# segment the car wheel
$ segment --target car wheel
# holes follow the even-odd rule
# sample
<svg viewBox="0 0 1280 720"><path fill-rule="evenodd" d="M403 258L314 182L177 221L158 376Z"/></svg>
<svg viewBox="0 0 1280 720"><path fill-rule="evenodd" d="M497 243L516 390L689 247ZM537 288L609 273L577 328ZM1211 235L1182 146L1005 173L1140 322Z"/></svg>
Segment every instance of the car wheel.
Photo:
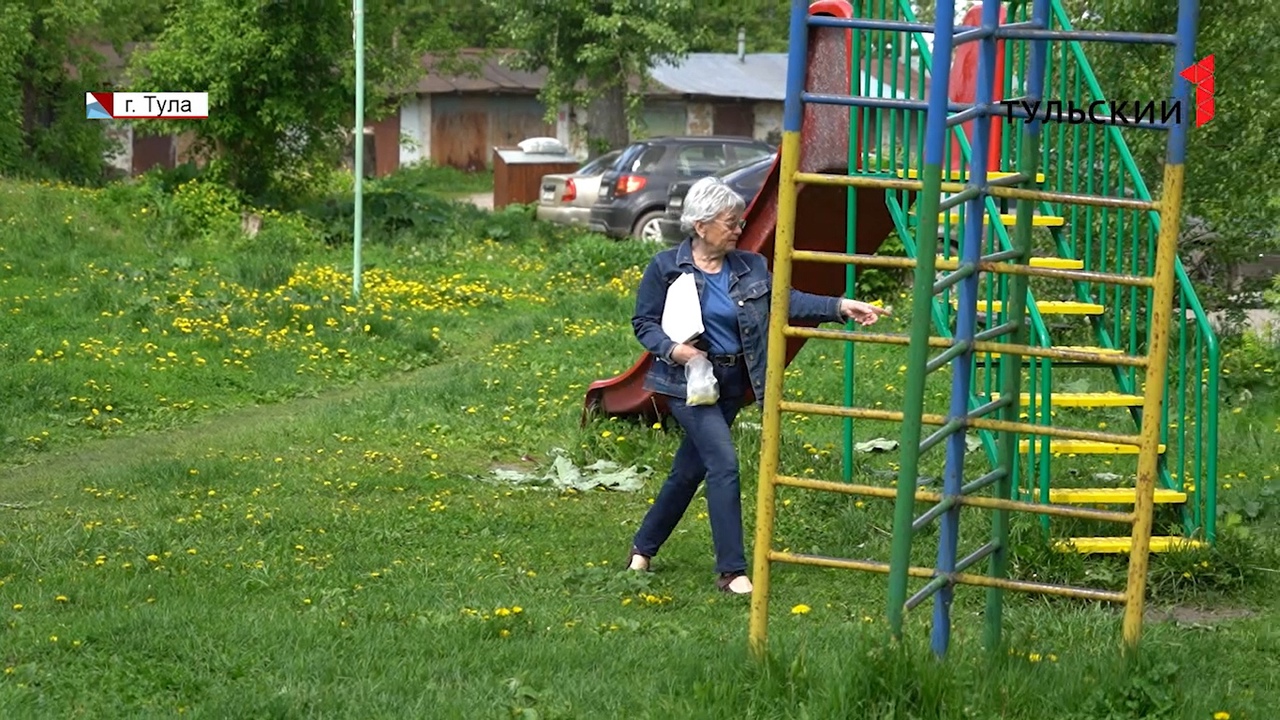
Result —
<svg viewBox="0 0 1280 720"><path fill-rule="evenodd" d="M633 238L645 242L663 244L665 242L661 227L660 221L664 216L664 211L656 210L643 214L636 223L633 229Z"/></svg>

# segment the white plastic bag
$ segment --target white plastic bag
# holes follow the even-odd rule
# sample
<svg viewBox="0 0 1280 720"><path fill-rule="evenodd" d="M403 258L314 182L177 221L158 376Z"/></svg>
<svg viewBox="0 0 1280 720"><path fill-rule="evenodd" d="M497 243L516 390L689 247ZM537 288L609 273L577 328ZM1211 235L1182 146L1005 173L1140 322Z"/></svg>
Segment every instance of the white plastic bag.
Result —
<svg viewBox="0 0 1280 720"><path fill-rule="evenodd" d="M692 273L684 273L671 284L666 295L661 325L665 333L677 344L685 343L704 332L700 302L695 279Z"/></svg>
<svg viewBox="0 0 1280 720"><path fill-rule="evenodd" d="M714 405L718 400L718 384L710 362L703 354L696 354L685 366L687 385L686 405Z"/></svg>

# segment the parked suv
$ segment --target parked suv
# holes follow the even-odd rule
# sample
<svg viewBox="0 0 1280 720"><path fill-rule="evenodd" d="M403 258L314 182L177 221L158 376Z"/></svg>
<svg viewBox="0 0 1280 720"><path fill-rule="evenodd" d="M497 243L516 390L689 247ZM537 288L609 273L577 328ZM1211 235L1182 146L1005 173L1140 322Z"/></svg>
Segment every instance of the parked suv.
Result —
<svg viewBox="0 0 1280 720"><path fill-rule="evenodd" d="M662 242L660 222L664 214L670 184L680 180L700 178L739 164L773 154L777 151L767 143L747 137L693 136L689 137L660 137L637 142L626 147L613 167L606 170L601 179L599 194L588 224L589 229L617 238L629 237L652 242Z"/></svg>
<svg viewBox="0 0 1280 720"><path fill-rule="evenodd" d="M740 195L749 207L758 194L768 178L777 157L776 152L733 166L714 174ZM697 179L688 179L675 182L669 188L665 214L659 221L659 225L663 239L670 244L677 244L683 240L680 223L685 196Z"/></svg>

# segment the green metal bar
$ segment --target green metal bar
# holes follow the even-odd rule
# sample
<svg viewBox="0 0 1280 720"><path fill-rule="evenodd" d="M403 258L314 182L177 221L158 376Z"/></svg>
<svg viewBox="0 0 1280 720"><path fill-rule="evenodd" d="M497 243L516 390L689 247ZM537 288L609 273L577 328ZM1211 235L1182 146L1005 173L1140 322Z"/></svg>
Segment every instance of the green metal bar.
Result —
<svg viewBox="0 0 1280 720"><path fill-rule="evenodd" d="M925 438L920 444L917 452L922 455L949 437L965 425L965 419L961 417L953 419L945 424Z"/></svg>
<svg viewBox="0 0 1280 720"><path fill-rule="evenodd" d="M921 441L926 377L923 371L928 359L932 311L935 297L932 293L942 175L942 161L946 154L947 89L951 54L953 0L940 0L934 41L940 57L940 64L929 90L926 136L926 152L921 173L923 189L919 197L916 235L918 250L914 279L907 380L904 395L904 420L900 438L901 454L895 504L888 593L888 618L892 636L901 638L909 572L911 565L911 526L919 464L918 448Z"/></svg>
<svg viewBox="0 0 1280 720"><path fill-rule="evenodd" d="M1040 392L1042 400L1040 423L1045 426L1052 426L1052 403L1051 399L1052 381L1052 364L1049 359L1039 361L1040 367L1039 377L1040 383ZM1043 497L1048 498L1051 488L1051 449L1050 444L1046 438L1038 438L1040 456L1039 463L1038 487ZM1042 528L1047 537L1050 530L1050 517L1042 516L1041 520Z"/></svg>
<svg viewBox="0 0 1280 720"><path fill-rule="evenodd" d="M953 574L949 573L944 575L939 575L928 582L907 600L906 606L908 610L914 609L946 585L954 584ZM992 554L997 549L994 543L987 543L969 555L957 561L955 567L954 573L963 572L973 565ZM1000 588L990 587L989 592L1000 590Z"/></svg>
<svg viewBox="0 0 1280 720"><path fill-rule="evenodd" d="M364 148L364 0L353 0L353 12L355 55L355 120L354 193L353 291L353 297L359 299L361 295L362 273L363 200Z"/></svg>
<svg viewBox="0 0 1280 720"><path fill-rule="evenodd" d="M1136 350L1140 347L1139 334L1139 318L1143 316L1149 316L1149 310L1152 306L1149 301L1140 306L1138 294L1139 288L1131 287L1128 292L1129 314L1128 320L1130 347ZM1141 273L1146 276L1153 276L1151 264L1153 256L1147 255L1148 262L1146 267L1141 267L1141 252L1142 246L1138 232L1139 228L1139 220L1136 213L1129 211L1121 213L1122 217L1133 216L1130 229L1131 261L1131 269L1133 273ZM1122 197L1125 193L1124 176L1120 175L1118 194ZM1137 373L1130 373L1130 382L1137 385ZM1140 312L1142 307L1148 308L1148 312ZM1155 417L1150 421L1159 422ZM1145 291L1143 300L1147 299Z"/></svg>
<svg viewBox="0 0 1280 720"><path fill-rule="evenodd" d="M849 112L848 159L848 174L857 174L858 162L858 129L865 126L865 118L869 108ZM842 422L842 478L851 483L854 470L854 420L846 417ZM843 397L845 406L853 406L855 399L855 374L856 354L855 343L844 343L844 390ZM851 186L846 189L846 253L856 253L857 203L857 189ZM851 57L852 67L849 78L851 95L859 93L862 75L860 57L861 30L851 30ZM856 267L849 264L846 268L846 297L855 297L857 277ZM850 319L846 324L846 329L853 331L855 323Z"/></svg>
<svg viewBox="0 0 1280 720"><path fill-rule="evenodd" d="M977 272L977 264L961 263L957 269L947 274L941 279L937 281L933 284L932 289L935 294L943 292L948 290L958 283L971 276Z"/></svg>
<svg viewBox="0 0 1280 720"><path fill-rule="evenodd" d="M957 496L947 496L914 520L912 526L913 532L917 533L928 524L957 503ZM960 495L970 495L1000 480L1006 475L1002 469L995 469L964 485L961 490Z"/></svg>
<svg viewBox="0 0 1280 720"><path fill-rule="evenodd" d="M1097 140L1096 131L1097 125L1090 125L1088 129L1087 162L1086 166L1090 170L1084 174L1086 181L1086 188L1085 193L1091 195L1095 193L1093 168L1095 160L1095 148ZM1087 267L1093 267L1094 232L1093 225L1095 218L1094 207L1088 206L1086 210L1085 236L1084 240L1085 246L1083 257ZM1079 148L1073 148L1073 162L1079 163ZM1092 293L1092 284L1085 284L1083 288L1086 296ZM1073 177L1073 182L1078 182L1079 173ZM1098 262L1097 267L1105 267L1104 263ZM1073 238L1074 243L1078 243L1078 238Z"/></svg>
<svg viewBox="0 0 1280 720"><path fill-rule="evenodd" d="M1082 167L1079 163L1081 143L1081 137L1084 132L1083 125L1076 125L1072 127L1071 158L1074 167ZM1081 107L1082 98L1080 80L1081 72L1072 73L1072 98L1077 107ZM1071 204L1070 209L1070 221L1074 236L1078 231L1081 209L1079 205ZM1078 193L1081 173L1076 172L1071 174L1071 190L1073 194ZM1096 125L1089 124L1088 129L1091 138ZM1078 242L1073 242L1073 251L1079 253ZM1086 222L1088 222L1089 209L1086 205ZM1085 288L1091 288L1092 284L1086 283ZM1086 250L1086 267L1089 267ZM1075 257L1081 257L1077 253Z"/></svg>
<svg viewBox="0 0 1280 720"><path fill-rule="evenodd" d="M1025 488L1020 482L1019 486L1027 497L1035 496L1035 487L1037 482L1040 459L1037 453L1041 443L1037 436L1028 437L1028 450L1026 458L1026 469ZM1028 422L1040 422L1039 406L1042 402L1037 381L1039 374L1039 360L1028 363L1028 392L1029 396L1028 413ZM1048 533L1046 516L1039 516L1038 519L1042 526L1043 532Z"/></svg>
<svg viewBox="0 0 1280 720"><path fill-rule="evenodd" d="M1209 542L1216 541L1216 507L1218 476L1217 458L1218 418L1219 369L1218 346L1215 337L1210 334L1201 336L1207 347L1209 372L1207 394L1204 402L1208 412L1201 416L1207 421L1207 450L1206 470L1202 476L1205 486L1206 507L1204 512L1206 537ZM1178 277L1182 293L1192 293L1189 280L1184 273ZM1198 305L1198 299L1191 295L1193 302Z"/></svg>
<svg viewBox="0 0 1280 720"><path fill-rule="evenodd" d="M918 252L913 287L913 313L910 331L908 367L918 369L908 373L905 388L904 406L906 413L900 443L902 451L894 516L894 533L891 549L888 608L891 631L897 637L901 636L908 577L906 572L911 560L910 526L913 513L915 484L918 476L919 456L917 450L921 440L925 384L923 369L928 360L928 343L931 326L929 314L933 299L932 290L935 250L925 247L926 241L936 248L941 174L941 165L935 162L925 165L922 172L925 188L921 195L917 233L918 243L923 252ZM938 118L936 122L941 123L945 118Z"/></svg>
<svg viewBox="0 0 1280 720"><path fill-rule="evenodd" d="M926 365L925 371L927 375L943 367L971 348L971 344L965 341L958 341L953 345L946 349L936 357L930 359Z"/></svg>
<svg viewBox="0 0 1280 720"><path fill-rule="evenodd" d="M1194 375L1199 373L1187 373L1190 368L1188 361L1188 329L1184 326L1180 328L1178 354L1182 375L1177 396L1178 452L1177 469L1177 489L1185 489L1185 479L1187 475L1187 454L1188 420L1186 411L1187 401L1188 374ZM1192 517L1193 528L1188 528L1188 532L1201 526L1202 497L1197 486L1193 485L1190 492L1193 510ZM1186 296L1179 291L1179 304L1180 314L1184 319L1186 315ZM1163 426L1169 427L1168 417ZM1200 368L1198 360L1194 369ZM1166 408L1171 402L1166 399ZM1198 442L1192 452L1198 449Z"/></svg>
<svg viewBox="0 0 1280 720"><path fill-rule="evenodd" d="M1018 422L1021 384L1021 355L1001 356L1001 398L1011 401L1002 409L1001 420L1010 423ZM996 509L992 517L991 544L995 549L990 555L988 573L992 578L1006 578L1008 570L1009 510ZM1027 335L1024 308L1028 293L1028 278L1022 274L1007 278L1009 292L1006 316L1014 326L1010 341L1015 344L1025 343ZM1031 252L1031 237L1034 203L1026 200L1018 200L1013 241L1021 264L1029 263ZM1033 121L1021 121L1025 153L1020 154L1019 172L1027 177L1024 187L1029 189L1036 174L1040 137L1039 126ZM986 604L986 645L993 648L999 644L1003 612L1003 594L997 585L989 589ZM1048 54L1046 41L1036 41L1032 46L1027 95L1034 100L1041 98ZM1000 435L1000 461L998 468L1006 471L1009 478L1018 462L1018 433L1005 432ZM995 497L1010 498L1014 495L1011 480L996 482ZM1047 1L1037 0L1033 21L1042 23L1047 20Z"/></svg>

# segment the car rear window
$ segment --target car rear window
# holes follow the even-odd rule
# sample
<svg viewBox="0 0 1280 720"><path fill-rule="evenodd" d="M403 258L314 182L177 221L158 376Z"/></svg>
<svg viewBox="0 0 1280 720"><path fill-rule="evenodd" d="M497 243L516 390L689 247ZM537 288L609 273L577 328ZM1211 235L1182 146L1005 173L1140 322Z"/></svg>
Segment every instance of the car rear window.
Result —
<svg viewBox="0 0 1280 720"><path fill-rule="evenodd" d="M772 149L756 146L738 145L733 147L736 160L739 164L744 164L773 154Z"/></svg>
<svg viewBox="0 0 1280 720"><path fill-rule="evenodd" d="M633 154L626 160L625 171L639 174L652 173L658 166L665 152L665 148L658 145L649 145L637 154Z"/></svg>
<svg viewBox="0 0 1280 720"><path fill-rule="evenodd" d="M621 151L615 150L600 156L588 162L579 168L576 174L585 175L596 175L601 174L612 167L621 155Z"/></svg>
<svg viewBox="0 0 1280 720"><path fill-rule="evenodd" d="M695 145L688 145L681 148L677 157L676 166L677 174L684 177L699 177L716 173L726 168L730 164L723 144L715 143L700 143Z"/></svg>

